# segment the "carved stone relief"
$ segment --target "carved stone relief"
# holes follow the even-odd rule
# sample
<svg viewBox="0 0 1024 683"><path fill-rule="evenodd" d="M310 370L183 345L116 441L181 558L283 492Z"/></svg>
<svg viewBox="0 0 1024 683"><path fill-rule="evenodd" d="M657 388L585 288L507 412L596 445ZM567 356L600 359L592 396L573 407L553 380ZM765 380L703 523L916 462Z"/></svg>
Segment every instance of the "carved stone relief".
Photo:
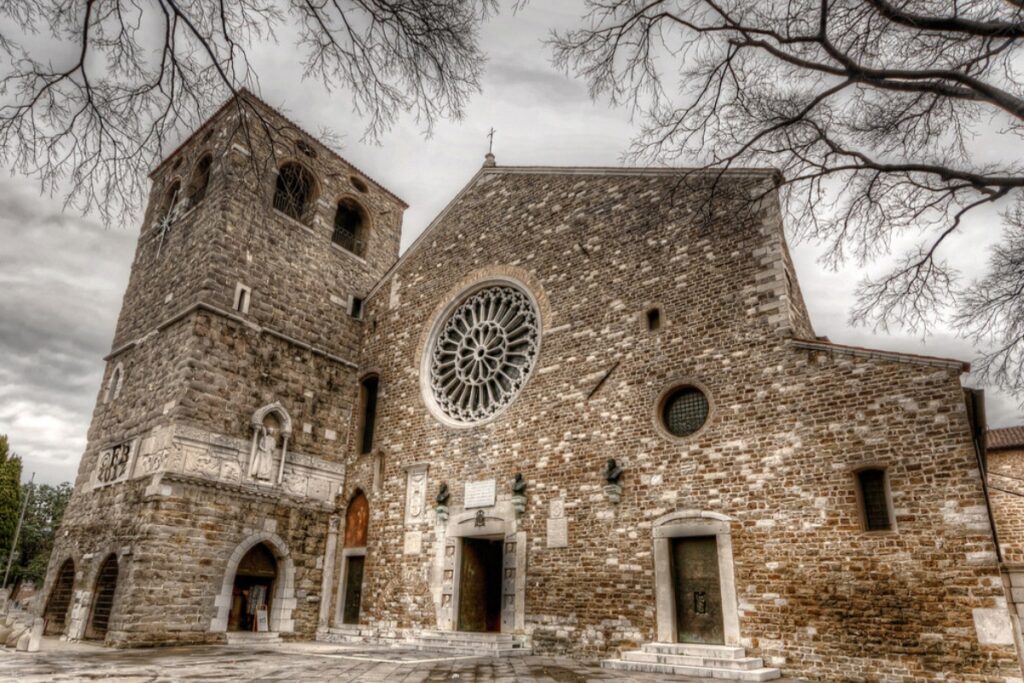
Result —
<svg viewBox="0 0 1024 683"><path fill-rule="evenodd" d="M427 465L419 464L407 467L407 490L405 512L405 524L410 525L415 525L425 522L426 516Z"/></svg>

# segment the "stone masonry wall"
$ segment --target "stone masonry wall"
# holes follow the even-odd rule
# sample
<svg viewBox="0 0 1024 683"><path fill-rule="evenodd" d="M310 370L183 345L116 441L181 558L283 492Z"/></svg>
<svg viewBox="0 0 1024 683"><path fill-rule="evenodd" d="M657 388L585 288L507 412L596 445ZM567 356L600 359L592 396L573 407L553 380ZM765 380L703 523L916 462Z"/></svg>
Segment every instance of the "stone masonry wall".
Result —
<svg viewBox="0 0 1024 683"><path fill-rule="evenodd" d="M249 439L252 433L250 418L256 409L274 401L280 401L293 419L292 449L338 462L343 461L353 403L357 394L354 369L267 333L256 331L241 322L205 312L196 315L193 321L194 346L188 374L184 383L187 388L175 416L177 420L231 437Z"/></svg>
<svg viewBox="0 0 1024 683"><path fill-rule="evenodd" d="M527 540L525 627L538 650L602 655L656 639L651 522L672 510L702 510L731 517L742 644L792 675L863 680L975 680L1020 676L1012 644L978 644L975 617L1007 614L957 374L960 370L794 349L786 337L811 331L791 288L775 286L780 262L764 260L781 242L781 225L770 205L751 211L747 202L722 202L705 212L700 182L656 173L497 169L484 173L375 291L369 302L364 366L381 374L376 458L384 463L383 486L370 500L372 511L364 593L365 622L382 630L437 628L436 557L439 527L425 528L421 553L403 553L406 466L426 462L428 501L445 481L459 510L465 482L496 478L501 501L516 471L527 477L528 509L515 527ZM537 368L520 396L497 419L476 428L446 428L426 409L420 383L422 353L437 315L469 285L495 277L513 277L538 300L544 331ZM700 432L684 439L669 437L656 422L662 393L681 380L699 385L711 401L710 417ZM853 471L868 463L888 467L897 531L871 534L861 530ZM569 547L547 548L545 523L553 499L562 499L568 520ZM601 468L609 456L625 467L623 500L614 506L602 492ZM764 190L765 175L739 174L724 182L735 201ZM662 329L646 330L645 310L661 307ZM367 478L372 459L352 454L352 464Z"/></svg>
<svg viewBox="0 0 1024 683"><path fill-rule="evenodd" d="M989 492L998 535L1004 561L1011 564L1024 565L1024 449L1012 449L989 450L987 459Z"/></svg>
<svg viewBox="0 0 1024 683"><path fill-rule="evenodd" d="M295 563L294 590L302 593L292 620L281 629L310 637L315 629L323 545L334 494L345 477L337 465L344 459L363 322L349 315L349 296L364 296L397 257L403 203L279 114L249 95L246 113L227 105L154 171L152 191L85 453L37 609L41 611L61 562L71 554L81 566L76 583L78 611L88 616L92 597L82 589L112 547L124 555L108 642L130 645L209 641L216 592L250 526L276 527L282 549ZM269 491L251 482L209 488L225 471L204 473L204 467L231 464L253 433L249 422L256 408L280 400L294 420L290 450L302 470L290 478L286 467L283 489ZM291 160L305 165L316 177L316 208L307 226L270 208L279 164ZM90 485L101 449L137 437L147 464L134 480L95 489ZM362 259L331 243L335 205L344 196L364 206L371 222L367 251ZM196 163L207 152L213 156L209 185L204 198L179 215L161 241L158 226L168 188L178 180L185 195ZM238 282L253 288L249 312L231 311ZM106 386L118 366L125 370L118 399L104 403ZM261 135L257 112L274 132L274 144ZM242 121L258 134L242 136ZM185 450L176 440L193 439Z"/></svg>

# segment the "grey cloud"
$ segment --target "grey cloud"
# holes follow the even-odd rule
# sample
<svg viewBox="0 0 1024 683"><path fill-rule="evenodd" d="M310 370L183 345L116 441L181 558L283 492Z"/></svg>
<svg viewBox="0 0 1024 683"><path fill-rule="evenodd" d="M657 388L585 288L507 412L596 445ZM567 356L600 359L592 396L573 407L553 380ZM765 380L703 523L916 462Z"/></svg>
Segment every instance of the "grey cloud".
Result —
<svg viewBox="0 0 1024 683"><path fill-rule="evenodd" d="M423 138L422 128L406 118L377 146L360 143L365 125L351 111L350 100L343 89L331 94L311 80L298 87L300 68L289 51L270 46L255 48L251 55L261 76L264 97L272 104L289 106L289 114L309 131L328 126L347 142L343 155L412 205L405 215L403 246L408 246L481 165L486 147L486 132L492 125L499 131L494 145L499 164L616 165L634 130L626 112L590 102L583 84L566 78L550 65L550 52L539 42L550 30L572 26L580 15L580 2L552 4L531 3L515 15L505 13L485 26L481 39L491 56L483 78L484 93L472 101L462 122L439 122L431 138ZM28 180L0 179L0 433L9 433L13 445L43 482L74 479L104 367L102 356L108 352L129 271L138 227L136 222L106 230L91 219L63 213L57 200L39 196L35 185ZM913 334L874 335L846 324L859 272L828 273L816 261L818 247L800 244L793 249L801 284L819 334L828 334L834 342L970 359L976 350L944 329L923 343ZM1014 399L998 391L987 390L990 424L997 426L1024 421ZM986 256L976 243L964 242L965 253L977 254L975 264Z"/></svg>

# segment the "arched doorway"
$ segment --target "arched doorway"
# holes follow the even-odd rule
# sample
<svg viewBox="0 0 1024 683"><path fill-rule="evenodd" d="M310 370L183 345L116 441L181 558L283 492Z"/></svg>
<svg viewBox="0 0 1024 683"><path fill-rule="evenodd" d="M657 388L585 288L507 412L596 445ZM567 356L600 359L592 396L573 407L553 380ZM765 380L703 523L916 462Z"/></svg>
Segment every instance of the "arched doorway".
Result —
<svg viewBox="0 0 1024 683"><path fill-rule="evenodd" d="M360 619L366 550L369 513L368 500L362 491L357 491L350 501L347 509L342 558L341 586L337 620L344 624L358 624Z"/></svg>
<svg viewBox="0 0 1024 683"><path fill-rule="evenodd" d="M46 635L59 635L63 633L72 596L75 573L74 561L68 558L61 566L49 596L44 613Z"/></svg>
<svg viewBox="0 0 1024 683"><path fill-rule="evenodd" d="M236 577L241 573L239 569L247 555L259 544L269 551L274 564L275 576L269 582L272 589L268 594L269 628L270 632L292 633L295 627L292 615L295 604L295 567L286 543L276 533L263 531L252 534L240 542L227 560L220 590L214 601L215 612L210 624L210 631L215 632L227 632L233 600Z"/></svg>
<svg viewBox="0 0 1024 683"><path fill-rule="evenodd" d="M106 635L108 629L110 616L113 605L119 570L119 565L115 555L111 554L104 561L98 574L92 611L85 638L103 639Z"/></svg>
<svg viewBox="0 0 1024 683"><path fill-rule="evenodd" d="M227 627L229 631L252 631L269 629L269 617L277 575L277 564L272 550L263 543L256 543L242 558L238 565L233 582L230 610Z"/></svg>

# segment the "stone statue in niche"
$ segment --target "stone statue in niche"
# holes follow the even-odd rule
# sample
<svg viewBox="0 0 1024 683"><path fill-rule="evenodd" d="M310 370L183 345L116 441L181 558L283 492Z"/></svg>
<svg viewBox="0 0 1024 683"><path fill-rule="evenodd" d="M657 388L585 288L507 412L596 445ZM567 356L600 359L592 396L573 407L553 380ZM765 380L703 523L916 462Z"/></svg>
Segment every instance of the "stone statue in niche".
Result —
<svg viewBox="0 0 1024 683"><path fill-rule="evenodd" d="M261 424L258 429L257 447L249 469L249 476L255 479L270 481L273 476L273 458L276 447L276 434L278 430L274 427Z"/></svg>
<svg viewBox="0 0 1024 683"><path fill-rule="evenodd" d="M253 434L248 467L247 471L249 478L258 481L280 484L283 479L285 462L287 458L288 444L291 433L291 417L278 401L258 409L252 416L251 423ZM280 445L280 456L276 457ZM277 461L275 468L275 456Z"/></svg>

